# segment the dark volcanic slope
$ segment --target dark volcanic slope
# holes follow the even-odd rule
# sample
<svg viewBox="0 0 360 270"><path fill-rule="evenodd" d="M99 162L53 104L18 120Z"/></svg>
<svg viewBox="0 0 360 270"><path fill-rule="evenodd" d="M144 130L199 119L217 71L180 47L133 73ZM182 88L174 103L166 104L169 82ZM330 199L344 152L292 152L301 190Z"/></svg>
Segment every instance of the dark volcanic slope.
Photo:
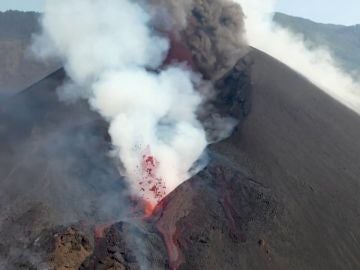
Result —
<svg viewBox="0 0 360 270"><path fill-rule="evenodd" d="M245 122L230 139L210 146L211 162L203 171L182 185L166 198L152 219L144 224L118 223L104 230L103 236L93 248L90 235L78 227L58 230L52 227L64 221L73 222L77 219L106 221L106 210L113 215L124 204L113 194L124 189L106 153L109 149L107 144L104 124L84 106L58 104L52 95L45 94L45 99L39 98L53 82L61 83L64 76L60 71L24 93L38 100L27 111L40 108L36 121L29 123L25 113L18 115L20 120L12 121L9 117L24 96L19 97L2 112L2 136L9 142L1 153L3 165L11 162L11 166L1 166L2 204L0 257L29 267L38 261L32 262L24 255L17 257L24 245L28 251L34 249L40 254L49 250L57 269L78 269L81 264L81 269L139 269L140 265L151 265L150 269L167 269L171 266L178 269L264 269L305 270L360 269L360 182L359 177L360 141L360 117L329 97L305 79L284 65L259 51L254 50L249 54L254 63L252 70L252 86L248 85L249 73L234 70L221 86L239 101L240 112L235 108L237 103L230 102L235 116L247 114L249 107L244 90L252 88L252 110ZM20 148L16 151L19 142L25 145L36 145L37 149ZM164 239L172 251L168 256ZM40 143L32 144L38 138L46 138ZM228 89L234 84L237 95ZM15 134L19 128L26 137ZM219 104L224 107L226 95ZM28 203L33 197L38 204ZM56 244L51 245L52 236ZM47 100L52 102L44 107ZM21 120L23 124L15 125Z"/></svg>
<svg viewBox="0 0 360 270"><path fill-rule="evenodd" d="M0 252L0 269L30 269L27 263L32 260L34 265L38 266L38 259L30 250L40 233L45 229L52 229L57 226L81 221L85 224L106 223L115 216L119 216L123 209L124 197L122 193L126 190L115 166L108 155L110 148L107 138L107 127L97 114L90 111L86 103L67 104L59 102L55 91L63 82L65 78L65 73L62 69L51 75L10 99L0 109ZM9 261L11 265L5 265Z"/></svg>
<svg viewBox="0 0 360 270"><path fill-rule="evenodd" d="M229 140L211 146L212 160L207 168L170 195L165 202L165 206L157 223L157 227L175 231L173 241L181 251L180 259L174 260L180 269L288 269L297 270L360 269L360 197L359 165L360 157L360 117L332 99L295 72L263 53L253 50L250 54L254 61L252 73L252 110L244 125Z"/></svg>
<svg viewBox="0 0 360 270"><path fill-rule="evenodd" d="M29 48L31 44L31 36L39 31L40 27L38 22L40 14L33 12L8 11L6 12L0 12L0 62L1 66L0 73L0 101L6 97L22 90L43 77L58 67L58 63L41 63L35 60L31 54Z"/></svg>
<svg viewBox="0 0 360 270"><path fill-rule="evenodd" d="M253 109L242 130L223 143L213 146L216 152L221 153L247 171L252 178L275 191L283 204L284 212L269 229L264 237L269 246L269 252L277 266L268 268L273 269L360 269L360 199L359 195L360 189L360 143L358 139L360 135L360 117L330 98L303 78L280 63L261 52L253 51L252 55L255 61L253 69Z"/></svg>

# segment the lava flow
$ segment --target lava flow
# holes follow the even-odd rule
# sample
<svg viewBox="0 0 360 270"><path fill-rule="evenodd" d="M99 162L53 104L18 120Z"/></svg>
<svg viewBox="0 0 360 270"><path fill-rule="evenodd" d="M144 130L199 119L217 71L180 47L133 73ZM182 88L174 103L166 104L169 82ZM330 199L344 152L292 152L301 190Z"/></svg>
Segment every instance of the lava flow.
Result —
<svg viewBox="0 0 360 270"><path fill-rule="evenodd" d="M148 145L140 156L139 176L136 187L138 192L138 196L130 198L132 209L130 216L134 218L141 218L142 220L151 222L155 214L163 208L163 199L167 193L167 188L164 179L159 175L158 171L160 163L152 153ZM156 223L156 227L159 233L162 237L166 246L169 260L169 266L171 270L176 270L183 263L183 258L176 242L176 228L175 224L160 224ZM192 54L185 44L180 41L176 34L167 33L171 44L169 52L163 65L164 67L175 63L185 63L189 68L194 69L194 63L192 58ZM95 227L95 239L96 243L100 243L100 240L104 238L107 230L111 225L107 224Z"/></svg>
<svg viewBox="0 0 360 270"><path fill-rule="evenodd" d="M176 227L174 224L166 225L157 222L156 227L161 235L166 246L168 255L169 262L169 266L170 270L177 270L180 266L183 263L184 259L177 244L176 235Z"/></svg>
<svg viewBox="0 0 360 270"><path fill-rule="evenodd" d="M222 167L217 167L215 170L216 176L217 174L217 179L220 179L218 191L219 193L219 201L221 204L224 210L228 224L230 230L233 237L238 238L243 242L247 240L246 239L244 235L240 232L239 227L236 223L236 216L238 216L236 209L233 206L231 202L231 197L232 197L230 193L231 191L225 186L228 182L228 180Z"/></svg>
<svg viewBox="0 0 360 270"><path fill-rule="evenodd" d="M166 194L166 187L163 179L157 176L157 172L159 165L159 163L155 157L151 154L150 147L147 147L142 157L142 179L139 183L142 193L148 196L143 196L144 217L149 220L153 217L154 213L162 210L163 206L163 199ZM169 266L171 270L175 270L179 267L183 260L180 252L177 246L176 241L176 228L175 224L162 224L156 223L156 227L161 235L165 243L167 250L169 261ZM152 201L156 201L156 204L152 203Z"/></svg>

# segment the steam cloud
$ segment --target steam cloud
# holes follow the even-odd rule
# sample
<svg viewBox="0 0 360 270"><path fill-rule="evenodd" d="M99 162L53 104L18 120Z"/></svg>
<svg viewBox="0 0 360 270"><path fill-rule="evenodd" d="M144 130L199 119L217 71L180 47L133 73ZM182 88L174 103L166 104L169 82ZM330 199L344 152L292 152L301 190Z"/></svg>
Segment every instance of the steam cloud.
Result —
<svg viewBox="0 0 360 270"><path fill-rule="evenodd" d="M324 91L354 111L360 114L360 84L353 79L350 75L343 71L333 58L327 49L319 46L316 48L309 48L300 35L297 35L282 27L272 22L272 17L274 9L277 0L236 0L243 8L246 15L246 28L249 44L267 53L281 61L304 76Z"/></svg>
<svg viewBox="0 0 360 270"><path fill-rule="evenodd" d="M151 25L153 18L145 11L146 3L127 0L61 0L48 0L45 6L45 13L42 21L43 33L36 37L34 47L36 54L44 58L54 57L59 58L64 62L66 70L72 81L63 87L61 94L64 99L80 97L88 99L91 106L110 122L109 132L114 146L114 153L120 158L125 169L123 173L129 180L134 192L139 192L137 182L141 176L141 165L144 153L148 147L158 162L157 177L165 181L167 194L189 177L189 172L195 161L199 159L207 144L205 131L196 116L197 109L201 102L201 96L193 89L199 79L183 65L176 65L160 68L167 54L169 47L168 40L154 31ZM181 28L185 27L184 15L180 12L173 22ZM155 202L156 198L150 194L145 194L145 199ZM173 1L174 9L178 10L178 3Z"/></svg>

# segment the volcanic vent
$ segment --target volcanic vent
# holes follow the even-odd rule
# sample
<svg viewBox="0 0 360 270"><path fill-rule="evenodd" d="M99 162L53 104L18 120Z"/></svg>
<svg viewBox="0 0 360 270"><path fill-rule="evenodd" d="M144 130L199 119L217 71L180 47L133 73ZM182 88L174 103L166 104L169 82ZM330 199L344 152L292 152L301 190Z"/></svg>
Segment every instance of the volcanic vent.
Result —
<svg viewBox="0 0 360 270"><path fill-rule="evenodd" d="M109 132L113 146L113 156L119 160L119 171L127 180L134 196L139 196L153 206L201 168L206 146L215 139L220 140L229 135L236 124L237 119L225 111L220 112L214 105L219 96L212 82L203 79L216 80L223 77L247 51L243 35L243 16L240 6L230 1L189 1L182 4L162 1L145 4L141 2L123 1L91 1L81 0L74 7L68 0L57 3L49 0L42 21L43 33L35 39L34 51L41 57L58 57L64 60L65 69L71 80L59 91L61 99L70 100L81 98L88 100L91 107L109 122ZM70 14L73 19L71 23L74 34L69 34L66 27L69 23L62 19ZM78 20L76 15L84 10L84 20ZM99 15L97 10L103 10L105 14ZM134 31L127 31L131 23ZM86 34L86 39L78 38Z"/></svg>
<svg viewBox="0 0 360 270"><path fill-rule="evenodd" d="M176 227L179 219L186 218L191 211L191 201L198 189L185 191L191 196L179 193L178 206L185 207L182 213L166 210L172 199L166 197L182 183L206 167L208 157L204 151L208 144L226 138L249 112L250 76L251 61L245 56L247 49L243 39L242 9L230 1L199 1L177 4L171 2L147 4L131 1L94 1L80 0L74 6L72 1L48 1L42 21L44 32L35 39L34 51L41 57L57 57L63 59L67 76L64 84L57 91L63 104L58 105L64 112L64 119L77 111L87 110L84 100L88 100L89 108L96 112L72 121L71 125L65 128L70 132L84 130L90 121L99 132L93 139L100 140L105 144L96 147L102 154L111 153L109 177L114 181L113 168L117 169L119 185L111 184L111 208L107 208L107 189L96 205L96 210L91 209L83 215L83 220L71 217L72 223L77 224L67 228L47 229L45 223L38 226L45 229L26 245L37 254L35 259L21 258L25 265L52 265L57 269L97 269L101 264L107 269L120 267L151 269L179 269L189 260L180 240L187 235ZM47 129L47 121L60 117L55 111L35 123L41 127L39 132ZM44 176L47 185L52 185L51 176L54 172L52 166ZM25 94L31 94L52 79L51 76ZM122 187L121 200L115 201L114 191ZM99 184L93 181L89 196ZM123 211L112 211L118 202ZM130 23L133 27L134 33L127 31ZM72 25L73 33L68 32L68 23ZM40 201L46 204L47 197L40 197ZM84 15L81 21L76 19L80 13ZM54 224L67 224L59 219ZM104 10L104 15L98 15L98 10ZM80 143L86 147L87 138ZM99 28L105 24L107 31ZM104 132L104 126L108 126L108 132ZM68 15L69 22L62 19ZM228 216L229 220L235 220L233 216ZM80 38L82 32L87 38ZM143 43L139 47L138 39ZM228 210L228 204L222 204ZM98 217L97 211L103 212ZM234 221L229 226L236 226Z"/></svg>
<svg viewBox="0 0 360 270"><path fill-rule="evenodd" d="M359 117L329 97L297 73L265 54L253 49L245 56L247 44L242 44L243 36L235 36L234 25L242 32L242 24L238 16L233 20L231 14L241 14L240 10L232 10L232 1L146 1L94 0L62 1L48 1L44 32L37 40L37 52L43 56L55 56L65 60L65 67L27 89L0 107L0 240L0 269L276 269L313 270L360 269L359 228L360 204L358 176L360 172ZM158 199L151 194L152 185L146 186L147 192L140 194L138 182L145 178L166 183L166 195L156 207ZM226 34L230 34L245 49L229 53L233 47ZM119 3L128 8L123 14L118 13ZM227 57L221 58L221 52L228 52ZM207 155L200 154L207 145ZM134 33L138 33L136 40L130 39ZM76 24L79 17L85 24ZM250 112L250 92L253 100ZM149 205L144 199L152 198Z"/></svg>

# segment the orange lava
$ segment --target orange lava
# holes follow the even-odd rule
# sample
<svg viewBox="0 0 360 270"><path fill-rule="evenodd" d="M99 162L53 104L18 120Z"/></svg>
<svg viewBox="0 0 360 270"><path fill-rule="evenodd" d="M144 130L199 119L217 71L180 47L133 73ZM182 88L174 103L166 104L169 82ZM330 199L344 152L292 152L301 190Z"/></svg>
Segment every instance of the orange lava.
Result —
<svg viewBox="0 0 360 270"><path fill-rule="evenodd" d="M138 181L139 193L141 198L149 204L148 202L153 205L153 207L147 206L146 209L147 211L152 208L155 208L155 204L160 202L166 194L166 187L165 183L162 178L158 174L158 169L160 164L158 160L153 156L150 150L150 147L147 147L144 151L142 155L141 170L141 176Z"/></svg>
<svg viewBox="0 0 360 270"><path fill-rule="evenodd" d="M162 237L166 246L168 255L169 262L169 266L170 270L175 270L179 269L180 265L183 263L184 259L177 245L176 234L176 228L173 226L168 226L168 224L165 226L160 224L156 224L156 226Z"/></svg>
<svg viewBox="0 0 360 270"><path fill-rule="evenodd" d="M132 196L130 199L132 205L130 213L130 218L140 218L146 220L150 219L154 214L155 210L157 209L159 204L156 204L139 197Z"/></svg>
<svg viewBox="0 0 360 270"><path fill-rule="evenodd" d="M147 218L151 217L153 214L156 207L157 206L148 201L144 201L144 217Z"/></svg>
<svg viewBox="0 0 360 270"><path fill-rule="evenodd" d="M95 227L95 239L101 239L105 237L105 230L109 228L110 227L112 226L109 224L101 224L103 225L99 225Z"/></svg>
<svg viewBox="0 0 360 270"><path fill-rule="evenodd" d="M180 37L177 37L176 34L172 33L168 33L168 37L170 42L170 46L167 57L166 58L163 65L165 66L170 65L176 63L186 63L189 67L194 68L194 64L193 57L191 50L181 41Z"/></svg>

